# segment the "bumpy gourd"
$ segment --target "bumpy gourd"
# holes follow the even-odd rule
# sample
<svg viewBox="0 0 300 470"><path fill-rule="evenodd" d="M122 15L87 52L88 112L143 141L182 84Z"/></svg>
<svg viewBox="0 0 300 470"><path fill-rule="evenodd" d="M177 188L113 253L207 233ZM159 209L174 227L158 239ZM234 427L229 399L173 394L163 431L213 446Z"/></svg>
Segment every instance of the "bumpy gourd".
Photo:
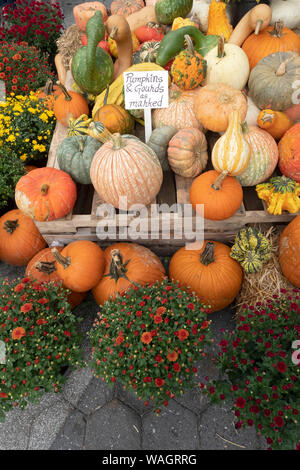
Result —
<svg viewBox="0 0 300 470"><path fill-rule="evenodd" d="M104 49L97 47L99 42L103 39L105 32L101 11L96 11L94 15L87 23L86 29L87 41L87 45L79 48L73 57L71 67L72 75L77 85L84 91L96 95L102 92L113 79L114 68L112 60L109 54Z"/></svg>
<svg viewBox="0 0 300 470"><path fill-rule="evenodd" d="M300 209L300 184L295 181L284 176L270 178L269 182L260 184L256 186L256 190L258 197L266 202L268 206L267 211L272 215L280 215L284 209L290 213L297 213Z"/></svg>
<svg viewBox="0 0 300 470"><path fill-rule="evenodd" d="M187 41L188 45L188 49L180 52L175 58L171 68L171 73L174 83L180 88L184 90L189 90L193 89L197 87L202 83L206 76L207 68L206 62L200 54L194 50L192 42L189 36L187 34L185 37Z"/></svg>
<svg viewBox="0 0 300 470"><path fill-rule="evenodd" d="M233 30L233 28L228 19L226 13L226 8L227 4L222 1L212 0L212 3L210 5L208 19L208 26L207 35L220 35L224 36L225 40L228 41Z"/></svg>
<svg viewBox="0 0 300 470"><path fill-rule="evenodd" d="M230 256L237 261L248 274L256 273L261 270L263 264L269 260L271 256L271 245L268 239L257 229L253 227L248 227L239 231L235 238L235 242L231 249Z"/></svg>

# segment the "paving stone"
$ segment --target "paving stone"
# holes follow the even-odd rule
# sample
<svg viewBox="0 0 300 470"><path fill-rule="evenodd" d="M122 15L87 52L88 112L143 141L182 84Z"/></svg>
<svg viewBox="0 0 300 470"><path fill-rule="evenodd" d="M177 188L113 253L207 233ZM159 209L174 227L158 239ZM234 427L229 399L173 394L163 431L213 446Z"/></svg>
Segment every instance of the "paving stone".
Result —
<svg viewBox="0 0 300 470"><path fill-rule="evenodd" d="M25 273L25 267L22 267L14 266L4 263L0 261L0 276L5 278L7 277L12 280L13 279L20 277L24 277Z"/></svg>
<svg viewBox="0 0 300 470"><path fill-rule="evenodd" d="M76 407L88 386L92 380L93 376L89 368L87 367L81 369L72 371L68 377L67 381L64 385L62 393L64 398L73 406Z"/></svg>
<svg viewBox="0 0 300 470"><path fill-rule="evenodd" d="M35 418L31 430L28 448L30 450L48 450L51 446L69 414L72 410L69 404L61 398Z"/></svg>
<svg viewBox="0 0 300 470"><path fill-rule="evenodd" d="M256 432L254 428L249 428L236 430L234 426L235 422L235 417L229 404L224 403L222 408L216 405L210 407L201 415L199 428L200 436L200 450L255 450L259 449L259 445Z"/></svg>
<svg viewBox="0 0 300 470"><path fill-rule="evenodd" d="M81 450L83 447L85 435L86 420L83 414L77 410L74 410L67 418L63 427L59 433L52 446L51 445L51 450Z"/></svg>
<svg viewBox="0 0 300 470"><path fill-rule="evenodd" d="M95 377L93 377L77 405L77 407L80 411L86 415L90 415L92 413L98 408L103 406L112 400L114 395L114 389L109 387L106 383Z"/></svg>
<svg viewBox="0 0 300 470"><path fill-rule="evenodd" d="M53 406L56 402L61 400L61 394L60 394L52 392L50 393L45 393L41 398L39 402L40 403L34 404L30 402L29 402L25 409L26 413L33 417L36 417L42 413L43 411L51 406Z"/></svg>
<svg viewBox="0 0 300 470"><path fill-rule="evenodd" d="M161 413L157 416L154 412L150 412L142 418L143 430L143 449L148 450L199 450L199 442L197 424L197 416L189 410L183 407L173 400L172 400L167 408L161 411Z"/></svg>
<svg viewBox="0 0 300 470"><path fill-rule="evenodd" d="M136 394L132 391L127 389L125 390L124 391L123 386L121 383L117 383L116 386L115 393L117 398L124 403L134 409L141 415L147 413L150 409L154 409L152 408L150 403L149 406L145 406L143 400L139 400Z"/></svg>
<svg viewBox="0 0 300 470"><path fill-rule="evenodd" d="M0 424L0 450L26 450L28 445L30 434L31 426L34 419L27 411L26 408L23 412L21 409L14 409L7 413L6 412L5 422Z"/></svg>
<svg viewBox="0 0 300 470"><path fill-rule="evenodd" d="M139 416L131 409L123 404L118 399L114 399L87 418L87 422L85 444L85 449L90 450L137 450L141 448L141 424Z"/></svg>

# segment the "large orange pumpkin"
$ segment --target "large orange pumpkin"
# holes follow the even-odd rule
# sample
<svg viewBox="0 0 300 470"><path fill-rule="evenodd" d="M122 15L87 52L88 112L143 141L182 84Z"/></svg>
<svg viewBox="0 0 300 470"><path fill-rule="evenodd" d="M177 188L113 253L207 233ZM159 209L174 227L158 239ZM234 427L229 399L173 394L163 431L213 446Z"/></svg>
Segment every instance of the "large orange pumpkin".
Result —
<svg viewBox="0 0 300 470"><path fill-rule="evenodd" d="M165 270L159 258L149 249L135 243L116 243L105 249L105 268L104 275L100 282L93 290L93 294L96 301L99 305L103 305L109 298L115 298L118 293L122 293L133 285L133 283L143 285L162 280L165 275Z"/></svg>
<svg viewBox="0 0 300 470"><path fill-rule="evenodd" d="M0 260L9 264L20 266L26 266L32 257L41 250L46 247L46 243L33 221L33 220L18 209L7 212L0 219Z"/></svg>
<svg viewBox="0 0 300 470"><path fill-rule="evenodd" d="M191 250L184 247L178 250L172 257L169 268L169 278L178 282L183 288L190 288L205 305L209 305L212 312L224 309L234 301L241 287L243 275L242 269L238 263L230 257L230 247L222 243L211 241L205 241L203 247L199 250Z"/></svg>
<svg viewBox="0 0 300 470"><path fill-rule="evenodd" d="M177 130L192 127L203 131L203 127L200 121L196 117L194 109L194 104L195 98L199 89L189 90L184 91L179 89L174 83L169 88L169 104L168 108L157 109L153 110L153 126L154 128L166 126L174 126Z"/></svg>
<svg viewBox="0 0 300 470"><path fill-rule="evenodd" d="M61 170L49 167L43 167L32 171L20 178L16 186L15 193L15 197L16 203L19 209L32 218L37 221L49 221L64 217L71 211L75 203L77 196L77 192L76 185L68 174Z"/></svg>
<svg viewBox="0 0 300 470"><path fill-rule="evenodd" d="M113 0L110 7L112 15L120 15L126 17L142 9L145 5L143 0Z"/></svg>
<svg viewBox="0 0 300 470"><path fill-rule="evenodd" d="M216 132L223 132L227 129L229 121L229 117L232 111L238 111L241 117L241 121L245 120L247 112L247 101L242 92L228 85L220 83L216 84L208 84L199 90L195 97L194 106L194 111L197 118L206 129Z"/></svg>
<svg viewBox="0 0 300 470"><path fill-rule="evenodd" d="M76 5L73 9L73 15L76 23L79 29L84 32L86 29L86 25L89 19L94 15L95 11L100 11L102 14L103 22L107 22L108 14L106 6L103 3L96 1L93 2L87 2L80 4Z"/></svg>
<svg viewBox="0 0 300 470"><path fill-rule="evenodd" d="M243 200L243 191L241 186L235 177L221 174L214 170L210 170L200 175L194 180L190 189L190 202L197 213L197 205L204 205L204 218L212 220L224 220L232 217L239 208Z"/></svg>
<svg viewBox="0 0 300 470"><path fill-rule="evenodd" d="M282 272L287 279L294 285L300 289L300 214L293 221L288 224L282 233L280 237L279 248L279 260Z"/></svg>
<svg viewBox="0 0 300 470"><path fill-rule="evenodd" d="M86 292L88 291L98 284L103 275L104 267L104 254L101 248L94 242L81 240L73 242L68 245L60 252L56 248L52 248L52 252L56 261L56 267L58 276L62 279L64 286L76 292Z"/></svg>
<svg viewBox="0 0 300 470"><path fill-rule="evenodd" d="M249 58L250 70L254 68L261 59L277 52L286 52L288 51L300 53L300 38L296 33L289 29L284 27L282 22L278 21L274 26L269 26L263 30L258 34L253 33L247 38L242 47L242 48Z"/></svg>
<svg viewBox="0 0 300 470"><path fill-rule="evenodd" d="M284 135L281 139L278 145L279 151L279 167L282 173L289 178L293 179L298 182L300 182L300 122L291 127Z"/></svg>
<svg viewBox="0 0 300 470"><path fill-rule="evenodd" d="M62 283L62 281L58 275L54 257L51 251L51 248L45 248L39 252L31 259L27 265L26 270L26 275L37 281L39 283L47 283L49 282ZM76 307L82 302L86 295L86 292L79 292L81 293L71 291L68 295L67 299L73 309ZM63 246L56 246L57 249L60 253L63 249Z"/></svg>
<svg viewBox="0 0 300 470"><path fill-rule="evenodd" d="M151 148L132 135L127 135L113 134L112 139L103 144L101 148L97 151L93 158L90 170L90 176L94 187L101 199L119 209L122 202L121 198L127 198L127 208L134 204L142 204L147 205L151 203L159 192L162 183L163 175L161 166L157 156Z"/></svg>
<svg viewBox="0 0 300 470"><path fill-rule="evenodd" d="M57 98L54 102L53 111L56 118L60 123L66 127L68 127L70 118L75 120L79 117L84 114L89 116L89 108L87 102L84 97L80 94L76 92L72 91L68 91L61 83L60 85L62 92Z"/></svg>

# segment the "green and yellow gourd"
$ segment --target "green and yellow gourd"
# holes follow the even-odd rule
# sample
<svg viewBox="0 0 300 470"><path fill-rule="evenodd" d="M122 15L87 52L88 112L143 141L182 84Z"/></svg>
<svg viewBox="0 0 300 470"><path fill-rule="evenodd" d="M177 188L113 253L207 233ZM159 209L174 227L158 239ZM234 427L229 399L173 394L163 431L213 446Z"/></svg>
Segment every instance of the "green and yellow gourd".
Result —
<svg viewBox="0 0 300 470"><path fill-rule="evenodd" d="M257 229L253 227L248 227L239 231L235 239L235 242L231 249L230 256L239 263L246 273L250 274L259 272L262 268L263 263L267 262L271 257L271 245L268 239Z"/></svg>
<svg viewBox="0 0 300 470"><path fill-rule="evenodd" d="M84 135L88 133L88 128L91 122L92 122L92 118L88 118L88 117L85 113L78 118L76 119L70 118L69 120L69 124L67 133L67 137L69 137L77 135Z"/></svg>
<svg viewBox="0 0 300 470"><path fill-rule="evenodd" d="M185 18L192 8L193 0L158 0L155 5L155 13L158 23L165 24L172 24L173 20L178 17Z"/></svg>
<svg viewBox="0 0 300 470"><path fill-rule="evenodd" d="M207 68L207 63L199 53L194 50L193 44L191 39L188 35L184 35L188 45L188 49L181 51L175 58L171 68L171 75L174 83L181 89L186 90L190 90L198 87L202 83L206 76Z"/></svg>
<svg viewBox="0 0 300 470"><path fill-rule="evenodd" d="M284 176L278 176L276 177L272 177L268 182L256 185L256 190L258 197L267 203L267 210L271 215L280 215L284 209L290 213L297 213L300 209L300 184L293 180Z"/></svg>
<svg viewBox="0 0 300 470"><path fill-rule="evenodd" d="M111 83L113 79L114 69L112 60L109 54L104 49L97 47L99 42L103 39L105 32L105 27L102 19L102 15L100 11L96 11L93 17L88 20L86 28L87 41L87 45L79 48L74 55L72 59L71 69L72 75L76 83L84 92L97 95L105 89L107 85Z"/></svg>
<svg viewBox="0 0 300 470"><path fill-rule="evenodd" d="M57 152L57 157L59 168L69 174L72 178L75 181L82 184L91 184L90 173L90 168L92 160L97 150L101 147L102 143L92 137L85 135L77 135L68 137L63 140L60 145Z"/></svg>

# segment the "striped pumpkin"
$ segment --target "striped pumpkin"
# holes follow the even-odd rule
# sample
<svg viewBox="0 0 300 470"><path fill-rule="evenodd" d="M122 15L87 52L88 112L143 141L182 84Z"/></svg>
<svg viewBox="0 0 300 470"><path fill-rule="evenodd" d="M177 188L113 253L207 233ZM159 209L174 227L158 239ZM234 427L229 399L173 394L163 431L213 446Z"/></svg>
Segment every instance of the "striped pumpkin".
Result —
<svg viewBox="0 0 300 470"><path fill-rule="evenodd" d="M242 186L253 186L267 180L272 174L278 162L278 153L279 155L278 147L274 138L267 132L256 126L250 126L248 127L246 123L243 123L244 136L250 146L251 150L250 160L249 164L244 172L236 177Z"/></svg>
<svg viewBox="0 0 300 470"><path fill-rule="evenodd" d="M67 137L82 135L84 135L88 133L88 128L90 124L92 121L91 117L90 119L86 114L84 114L80 116L80 117L76 119L70 118L69 123L67 135Z"/></svg>
<svg viewBox="0 0 300 470"><path fill-rule="evenodd" d="M153 150L134 136L130 135L121 135L117 133L112 135L112 139L106 142L96 153L93 159L90 170L90 174L93 186L102 199L107 203L112 205L116 208L120 208L121 203L120 198L127 197L127 208L134 204L141 204L148 205L153 201L160 189L162 183L163 175L162 169L157 156Z"/></svg>
<svg viewBox="0 0 300 470"><path fill-rule="evenodd" d="M224 173L233 176L237 176L246 170L250 160L250 147L243 134L241 123L241 114L237 111L232 111L229 116L229 124L225 133L218 139L213 148L212 153L212 163L215 170L221 173Z"/></svg>

